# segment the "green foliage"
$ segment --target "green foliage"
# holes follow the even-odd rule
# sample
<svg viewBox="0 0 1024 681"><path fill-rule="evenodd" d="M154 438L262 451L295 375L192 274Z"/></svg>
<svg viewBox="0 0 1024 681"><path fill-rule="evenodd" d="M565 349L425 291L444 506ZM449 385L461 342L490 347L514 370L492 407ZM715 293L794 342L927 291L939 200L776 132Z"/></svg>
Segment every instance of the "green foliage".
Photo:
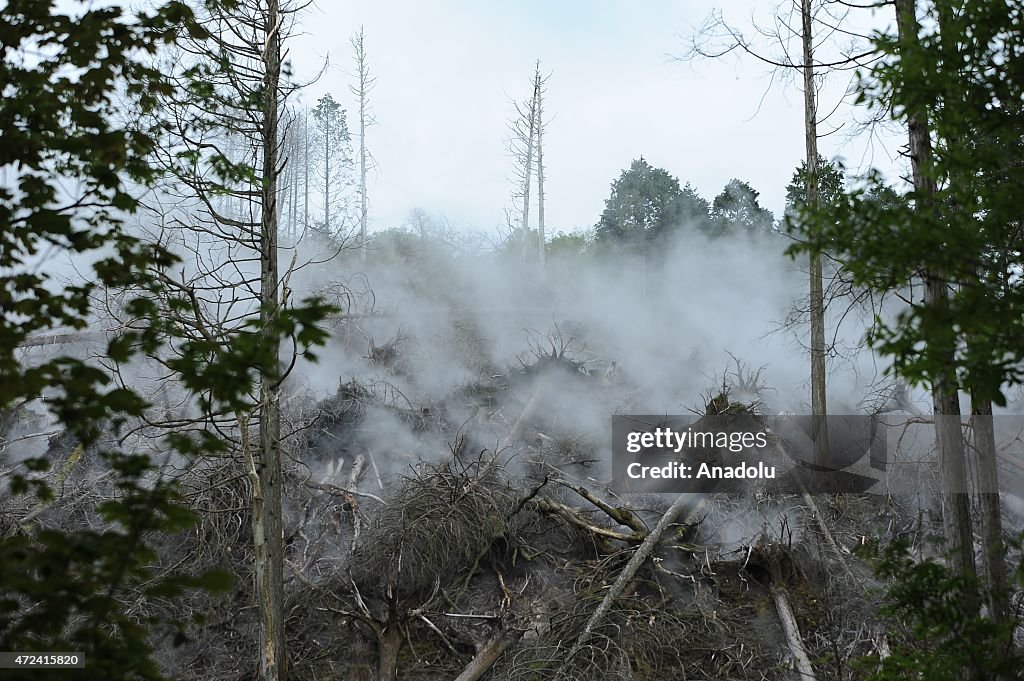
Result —
<svg viewBox="0 0 1024 681"><path fill-rule="evenodd" d="M1024 678L1024 658L1012 646L1012 625L1000 626L964 604L981 601L982 589L978 578L965 579L933 559L917 563L910 555L908 544L897 540L883 548L877 557L876 574L890 581L882 612L891 622L892 654L882 661L876 656L864 661L871 681L923 680L928 681L960 681L965 678L1010 680ZM974 592L975 599L963 599L964 592Z"/></svg>
<svg viewBox="0 0 1024 681"><path fill-rule="evenodd" d="M717 236L728 234L743 233L750 234L771 231L775 218L770 211L760 206L758 199L759 193L747 183L733 178L715 198L712 204L711 213L713 224L712 233Z"/></svg>
<svg viewBox="0 0 1024 681"><path fill-rule="evenodd" d="M689 223L703 227L708 221L708 204L688 185L681 189L678 180L664 169L652 167L643 157L637 160L612 183L611 194L605 203L605 208L595 229L596 241L600 243L623 243L637 245L665 237L674 230Z"/></svg>
<svg viewBox="0 0 1024 681"><path fill-rule="evenodd" d="M174 298L155 274L177 262L171 253L126 234L121 221L138 206L128 183L147 186L157 178L150 160L160 129L156 100L173 92L168 80L145 62L157 49L187 33L197 39L207 35L183 2L172 2L135 15L115 6L93 7L93 3L60 4L43 0L11 0L0 8L0 43L5 47L0 73L4 96L0 104L0 168L13 182L0 187L0 414L13 412L47 392L50 411L78 449L94 451L116 491L95 509L101 521L88 529L37 529L19 517L6 520L0 543L0 651L83 651L88 668L60 672L60 679L161 679L151 655L150 642L163 633L180 642L186 624L141 617L147 598L169 598L187 588L223 589L224 575L187 576L156 572L149 542L154 533L178 532L194 522L172 482L160 476L144 452L126 452L103 445L105 439L150 406L138 393L114 386L104 364L127 362L140 353L153 354L167 340L184 338L154 301L169 298L172 306L188 306L188 301ZM133 327L108 343L106 357L93 362L64 355L22 363L19 347L34 334L63 327L82 330L93 322L92 296L102 288L133 291L137 297L124 302ZM270 362L264 334L252 333L240 338L239 348L197 346L192 361L181 367L186 385L228 404L253 388L249 368ZM324 342L324 332L315 325L329 309L316 300L303 307L274 311L267 322L273 333L306 347ZM61 287L32 261L51 247L70 256L109 253L92 265L92 274L79 284ZM43 457L25 460L5 481L13 494L34 493L42 505L55 498L44 477L53 462ZM224 448L213 435L195 437L171 436L167 443L192 456ZM47 671L3 671L3 679L46 678ZM124 123L126 110L135 120L152 120L150 127Z"/></svg>
<svg viewBox="0 0 1024 681"><path fill-rule="evenodd" d="M350 141L350 134L348 128L345 110L333 98L330 94L326 94L318 100L316 105L311 112L317 127L317 131L321 143L330 149L343 149Z"/></svg>
<svg viewBox="0 0 1024 681"><path fill-rule="evenodd" d="M563 231L559 231L549 239L546 245L546 253L548 258L573 260L582 256L590 246L592 238L589 234L578 232L567 233Z"/></svg>
<svg viewBox="0 0 1024 681"><path fill-rule="evenodd" d="M197 338L183 343L179 354L165 363L175 371L183 385L197 395L200 408L205 414L222 408L234 412L247 412L252 409L251 388L258 382L260 375L277 375L279 358L276 344L268 342L263 325L258 318L246 322L244 328L232 334L227 343L215 338ZM268 327L275 338L290 338L307 358L315 360L316 356L311 347L325 343L328 333L317 324L338 309L317 298L307 298L297 308L272 309Z"/></svg>
<svg viewBox="0 0 1024 681"><path fill-rule="evenodd" d="M1024 279L1019 274L1022 245L1019 200L1024 188L1024 69L1018 56L1024 51L1024 8L1004 0L979 0L954 7L944 2L929 5L918 36L877 35L874 42L886 57L860 82L860 100L873 107L888 110L903 121L912 112L927 120L934 145L934 156L919 163L918 170L925 192L911 191L899 201L886 193L881 177L871 173L860 187L796 227L803 242L790 251L827 250L840 259L858 284L880 289L904 285L925 275L938 275L950 283L950 301L937 306L916 302L895 320L880 320L870 340L878 351L893 358L894 370L913 382L933 384L939 379L1004 405L1004 387L1024 382Z"/></svg>
<svg viewBox="0 0 1024 681"><path fill-rule="evenodd" d="M416 261L426 238L402 227L393 227L383 230L379 230L373 234L371 252L373 259L387 262L396 265L406 265Z"/></svg>
<svg viewBox="0 0 1024 681"><path fill-rule="evenodd" d="M350 174L353 162L346 112L329 93L318 99L316 107L311 111L313 119L314 144L319 178L322 184L324 207L323 220L316 225L321 238L336 241L344 236L345 217L342 210L345 203L343 190L352 184Z"/></svg>
<svg viewBox="0 0 1024 681"><path fill-rule="evenodd" d="M843 200L844 196L846 179L843 169L840 165L829 161L819 155L817 161L818 202L827 205L833 205ZM806 159L799 164L794 173L792 179L786 190L786 203L787 213L798 215L806 209L806 188L807 168Z"/></svg>

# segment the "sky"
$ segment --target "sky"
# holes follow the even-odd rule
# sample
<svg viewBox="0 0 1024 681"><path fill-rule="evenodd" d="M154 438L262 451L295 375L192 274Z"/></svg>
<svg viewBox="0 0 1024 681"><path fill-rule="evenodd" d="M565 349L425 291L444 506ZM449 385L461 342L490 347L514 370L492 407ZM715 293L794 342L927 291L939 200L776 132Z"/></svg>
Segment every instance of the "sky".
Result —
<svg viewBox="0 0 1024 681"><path fill-rule="evenodd" d="M414 207L442 215L460 229L498 234L515 190L507 141L513 100L529 97L533 67L538 58L549 77L545 102L546 219L549 233L589 228L598 220L612 181L639 156L666 170L710 200L735 176L759 190L763 205L779 215L785 206L785 188L804 153L803 96L797 81L772 81L771 68L748 57L681 62L693 32L717 6L726 5L730 22L749 29L752 20L764 23L773 4L746 0L521 0L514 2L455 0L317 0L306 12L291 43L289 56L299 77L321 76L303 92L300 103L310 105L327 92L349 109L350 127L355 128L351 36L362 24L370 69L377 80L370 100L377 124L369 129L366 142L377 163L369 184L371 230L401 225ZM892 168L895 144L871 145L851 135L849 125L821 140L820 153L829 158L841 157L851 168ZM820 109L831 109L850 81L846 74L827 82Z"/></svg>

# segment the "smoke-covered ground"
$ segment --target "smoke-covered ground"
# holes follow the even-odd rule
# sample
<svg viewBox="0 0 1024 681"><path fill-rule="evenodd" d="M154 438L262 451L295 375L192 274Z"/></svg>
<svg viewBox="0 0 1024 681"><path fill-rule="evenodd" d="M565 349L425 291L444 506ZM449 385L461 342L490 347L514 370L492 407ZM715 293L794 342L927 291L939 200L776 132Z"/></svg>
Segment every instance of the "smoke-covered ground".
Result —
<svg viewBox="0 0 1024 681"><path fill-rule="evenodd" d="M322 294L341 308L318 362L298 361L281 397L287 431L285 472L286 621L295 679L539 679L790 678L795 644L784 623L785 600L821 679L848 679L851 662L886 648L877 582L860 550L895 537L909 538L920 555L940 555L928 538L938 527L937 475L929 426L927 396L886 382L882 365L859 345L871 313L834 300L826 327L835 331L829 378L829 411L842 414L885 412L890 431L889 468L871 494L804 495L749 488L746 494L693 495L603 620L588 626L596 607L674 498L666 495L616 492L609 484L612 416L619 414L732 414L759 424L767 414L808 414L808 364L802 315L807 277L801 266L782 255L787 239L777 233L713 240L682 228L674 240L642 255L593 249L551 256L544 272L513 243L486 252L431 234L384 232L363 261L354 251L326 260L329 249L300 243L288 282L293 298ZM251 581L253 559L249 487L241 457L202 461L171 457L165 461L201 518L197 530L162 541L159 562L169 568L226 569L236 577L235 591L158 604L165 615L206 614L183 647L157 646L166 670L184 678L249 679L259 640ZM45 522L98 522L89 501L106 495L104 471L58 434L15 441L46 428L43 416L8 427L5 464L48 449L60 472L60 499L42 511L11 507L9 516ZM158 381L158 366L142 362L121 369L120 378L153 396L154 422L135 431L135 443L198 415L189 395ZM1021 527L1017 496L1006 495L1006 529ZM25 361L56 350L48 344L26 349ZM591 636L569 660L565 654L586 629ZM1004 482L1014 490L1020 471L1009 463ZM1000 441L1010 443L1016 434L1005 428Z"/></svg>

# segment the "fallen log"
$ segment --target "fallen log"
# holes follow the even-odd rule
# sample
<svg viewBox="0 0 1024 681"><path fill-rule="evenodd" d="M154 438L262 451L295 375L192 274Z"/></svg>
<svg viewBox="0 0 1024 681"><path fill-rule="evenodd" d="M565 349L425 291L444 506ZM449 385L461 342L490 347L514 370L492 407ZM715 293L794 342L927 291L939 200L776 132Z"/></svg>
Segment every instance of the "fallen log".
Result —
<svg viewBox="0 0 1024 681"><path fill-rule="evenodd" d="M18 345L22 348L69 344L88 341L106 340L107 336L105 332L72 332L65 333L41 335L28 338Z"/></svg>
<svg viewBox="0 0 1024 681"><path fill-rule="evenodd" d="M535 501L538 510L546 513L559 515L570 523L600 537L636 544L641 544L647 538L643 533L637 532L630 534L626 534L592 524L582 517L577 510L569 506L549 499L542 498Z"/></svg>
<svg viewBox="0 0 1024 681"><path fill-rule="evenodd" d="M476 681L484 675L510 646L523 636L524 632L512 629L500 632L491 638L480 650L474 658L454 681Z"/></svg>
<svg viewBox="0 0 1024 681"><path fill-rule="evenodd" d="M789 604L784 587L774 584L771 589L779 619L789 647L795 661L797 671L800 681L816 681L816 679L793 612Z"/></svg>
<svg viewBox="0 0 1024 681"><path fill-rule="evenodd" d="M770 590L776 609L778 618L795 664L796 670L800 681L817 681L793 611L790 605L785 586L785 582L780 562L783 552L772 550L779 547L765 546L771 575L771 585Z"/></svg>
<svg viewBox="0 0 1024 681"><path fill-rule="evenodd" d="M582 486L574 485L562 480L555 480L556 483L571 489L605 513L616 522L627 527L638 533L646 533L647 528L634 512L624 507L613 507L602 500Z"/></svg>

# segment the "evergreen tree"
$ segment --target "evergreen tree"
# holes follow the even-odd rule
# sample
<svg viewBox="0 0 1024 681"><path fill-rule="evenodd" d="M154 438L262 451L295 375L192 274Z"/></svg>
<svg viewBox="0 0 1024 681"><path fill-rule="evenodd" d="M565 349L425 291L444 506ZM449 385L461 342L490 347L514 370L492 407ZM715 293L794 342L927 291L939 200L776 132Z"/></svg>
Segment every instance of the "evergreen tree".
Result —
<svg viewBox="0 0 1024 681"><path fill-rule="evenodd" d="M819 155L818 160L818 201L823 204L831 205L843 200L845 193L845 174L841 166L835 163L828 161ZM786 190L786 214L797 214L804 209L806 201L805 185L806 181L806 161L802 161L795 170L791 181Z"/></svg>
<svg viewBox="0 0 1024 681"><path fill-rule="evenodd" d="M315 124L315 144L317 148L317 171L321 185L323 205L323 222L320 228L324 235L334 240L344 236L348 227L348 198L345 191L352 183L351 173L353 166L351 139L345 109L328 94L320 98L311 113Z"/></svg>
<svg viewBox="0 0 1024 681"><path fill-rule="evenodd" d="M760 206L758 199L759 193L747 183L733 178L715 198L712 204L711 213L714 234L721 235L740 233L752 234L761 231L767 232L773 227L774 217L770 211Z"/></svg>
<svg viewBox="0 0 1024 681"><path fill-rule="evenodd" d="M698 195L689 184L681 188L677 179L664 169L653 167L642 157L637 160L612 183L611 194L605 203L605 208L595 229L596 239L599 243L617 242L638 245L644 242L666 237L675 230L688 224L695 224L699 229L707 224L708 216L707 202Z"/></svg>

